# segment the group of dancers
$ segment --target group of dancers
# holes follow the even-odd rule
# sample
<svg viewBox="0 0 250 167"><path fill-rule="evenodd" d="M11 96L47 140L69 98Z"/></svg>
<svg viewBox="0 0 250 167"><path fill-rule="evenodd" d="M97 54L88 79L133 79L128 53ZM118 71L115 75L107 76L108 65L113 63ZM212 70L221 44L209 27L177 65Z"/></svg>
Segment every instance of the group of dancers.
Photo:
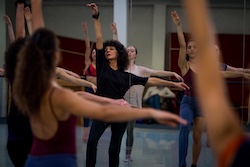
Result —
<svg viewBox="0 0 250 167"><path fill-rule="evenodd" d="M138 119L153 118L158 122L170 126L180 125L179 146L179 166L187 166L186 160L188 145L188 137L191 126L193 122L193 150L192 167L196 167L201 149L201 136L206 124L211 147L218 158L219 166L250 166L247 158L250 154L250 139L245 135L239 122L231 109L225 93L223 78L230 77L241 77L250 78L247 70L235 68L219 62L218 45L214 37L212 24L210 20L206 0L184 0L193 39L186 41L183 34L181 21L175 10L171 14L173 21L176 26L180 48L178 63L182 77L174 72L149 69L135 64L135 60L138 52L135 46L124 47L119 41L115 23L110 24L113 35L113 40L103 41L100 21L101 15L95 3L87 4L93 17L96 37L96 47L91 50L86 22L82 24L86 44L85 61L87 66L85 70L86 80L79 79L78 75L70 71L57 67L60 61L60 56L59 42L54 32L45 28L42 10L42 0L31 0L32 14L29 7L25 7L25 1L18 0L16 11L16 36L15 38L12 24L8 16L3 17L8 26L11 45L6 49L5 58L4 74L11 88L12 98L8 118L8 141L7 146L9 155L15 167L58 166L77 167L76 152L76 120L78 116L85 118L84 132L82 140L87 143L86 158L86 167L94 167L96 163L98 142L107 127L111 127L111 136L109 150L109 167L119 167L119 156L122 138L127 129L125 162L132 161L131 155L133 143L134 120ZM174 87L185 91L181 104L180 116L164 111L142 107L142 97L144 86L155 86ZM90 88L86 91L73 92L56 84L56 77ZM180 81L176 82L156 78L173 76ZM29 32L29 37L25 37L24 26L24 17L28 26ZM88 119L92 120L91 129L88 129Z"/></svg>

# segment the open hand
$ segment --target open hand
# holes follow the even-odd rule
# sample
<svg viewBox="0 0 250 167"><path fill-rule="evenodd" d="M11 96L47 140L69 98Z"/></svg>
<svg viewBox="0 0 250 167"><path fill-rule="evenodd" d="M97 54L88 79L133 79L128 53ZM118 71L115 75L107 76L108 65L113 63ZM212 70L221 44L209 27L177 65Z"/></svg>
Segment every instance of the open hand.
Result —
<svg viewBox="0 0 250 167"><path fill-rule="evenodd" d="M11 25L12 23L8 15L4 15L3 18L3 19L6 23L7 25Z"/></svg>
<svg viewBox="0 0 250 167"><path fill-rule="evenodd" d="M176 11L172 11L171 14L172 19L176 26L179 25L181 25L181 21Z"/></svg>
<svg viewBox="0 0 250 167"><path fill-rule="evenodd" d="M92 15L94 15L98 14L99 10L98 12L98 6L94 3L89 3L88 5L87 3L87 8L88 6L91 10Z"/></svg>

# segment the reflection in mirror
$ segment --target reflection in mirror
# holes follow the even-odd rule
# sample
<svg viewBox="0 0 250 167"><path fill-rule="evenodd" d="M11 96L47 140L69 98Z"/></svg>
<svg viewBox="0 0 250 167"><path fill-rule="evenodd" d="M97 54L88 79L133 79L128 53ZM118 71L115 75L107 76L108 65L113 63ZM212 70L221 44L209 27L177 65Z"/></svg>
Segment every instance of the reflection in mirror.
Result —
<svg viewBox="0 0 250 167"><path fill-rule="evenodd" d="M249 47L250 43L250 25L249 21L250 17L250 2L246 0L244 2L244 27L245 35L244 52L244 59L245 63L244 64L246 68L250 68L250 51ZM244 110L245 112L247 109L247 120L246 122L248 126L250 123L250 82L248 81L246 81L245 87L244 92L245 90L245 95L246 97L244 103L246 104L248 101L248 105L245 105Z"/></svg>

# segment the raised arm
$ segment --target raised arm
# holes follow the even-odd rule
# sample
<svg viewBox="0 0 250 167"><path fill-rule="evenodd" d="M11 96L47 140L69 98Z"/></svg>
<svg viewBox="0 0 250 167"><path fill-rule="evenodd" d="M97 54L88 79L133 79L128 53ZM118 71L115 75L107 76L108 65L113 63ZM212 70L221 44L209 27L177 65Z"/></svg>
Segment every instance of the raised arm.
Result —
<svg viewBox="0 0 250 167"><path fill-rule="evenodd" d="M25 31L24 16L23 18L24 14L24 3L17 3L16 14L16 39L25 37Z"/></svg>
<svg viewBox="0 0 250 167"><path fill-rule="evenodd" d="M35 31L40 28L43 28L45 26L43 18L42 9L42 0L31 0L32 12L32 30Z"/></svg>
<svg viewBox="0 0 250 167"><path fill-rule="evenodd" d="M99 14L98 6L94 3L91 3L86 5L90 8L92 15L92 16L94 19L94 23L96 38L96 48L99 50L103 49L103 41L101 27L100 19Z"/></svg>
<svg viewBox="0 0 250 167"><path fill-rule="evenodd" d="M220 156L223 151L234 138L243 135L239 120L230 107L228 99L225 93L225 84L221 74L218 66L219 62L215 52L213 48L215 44L214 33L212 23L211 23L207 6L206 0L185 0L185 4L190 28L194 39L198 46L199 63L198 65L196 81L197 81L197 91L201 109L204 113L207 120L207 129L210 135L211 144L216 154Z"/></svg>
<svg viewBox="0 0 250 167"><path fill-rule="evenodd" d="M116 24L115 22L111 23L110 25L113 36L113 40L117 40L118 42L118 36Z"/></svg>
<svg viewBox="0 0 250 167"><path fill-rule="evenodd" d="M12 22L8 15L4 15L3 18L3 19L6 23L8 28L8 31L10 42L11 43L15 41L15 37L14 33L13 26Z"/></svg>
<svg viewBox="0 0 250 167"><path fill-rule="evenodd" d="M85 47L86 47L85 50L85 56L84 54L85 58L85 65L84 74L86 70L91 63L90 57L89 57L91 53L90 42L88 34L87 22L82 22L82 28L84 33Z"/></svg>
<svg viewBox="0 0 250 167"><path fill-rule="evenodd" d="M186 45L185 38L183 32L181 20L178 15L176 11L172 11L174 12L171 12L171 16L173 21L176 26L177 30L178 39L180 47L179 53L178 64L178 65L181 70L182 71L186 68L187 63L186 56ZM181 72L184 73L185 73L185 72Z"/></svg>
<svg viewBox="0 0 250 167"><path fill-rule="evenodd" d="M32 15L30 9L30 7L28 6L24 8L24 16L26 20L27 25L29 34L30 36L33 32L32 27Z"/></svg>

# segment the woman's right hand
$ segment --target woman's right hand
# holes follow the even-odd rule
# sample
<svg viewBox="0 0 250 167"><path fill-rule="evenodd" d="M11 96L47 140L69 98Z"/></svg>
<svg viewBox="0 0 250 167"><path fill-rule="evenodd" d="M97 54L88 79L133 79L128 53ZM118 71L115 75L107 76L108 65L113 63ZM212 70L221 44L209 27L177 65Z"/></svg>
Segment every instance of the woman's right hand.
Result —
<svg viewBox="0 0 250 167"><path fill-rule="evenodd" d="M3 19L6 23L7 25L11 25L12 23L8 15L4 15L3 18Z"/></svg>
<svg viewBox="0 0 250 167"><path fill-rule="evenodd" d="M29 7L28 6L24 8L24 14L26 21L31 21L32 19L32 15Z"/></svg>
<svg viewBox="0 0 250 167"><path fill-rule="evenodd" d="M183 82L173 82L173 86L177 88L180 88L182 90L186 90L191 88Z"/></svg>
<svg viewBox="0 0 250 167"><path fill-rule="evenodd" d="M153 110L152 113L152 118L156 121L161 124L167 125L172 127L176 127L178 124L187 125L187 121L182 118L179 116L175 114L165 111L156 110L152 109Z"/></svg>
<svg viewBox="0 0 250 167"><path fill-rule="evenodd" d="M117 105L125 107L130 107L130 104L126 101L123 99L111 99L113 100L108 103L112 104Z"/></svg>
<svg viewBox="0 0 250 167"><path fill-rule="evenodd" d="M113 34L117 34L117 29L115 21L114 23L113 21L110 25L111 29Z"/></svg>
<svg viewBox="0 0 250 167"><path fill-rule="evenodd" d="M181 25L181 20L178 15L176 11L172 11L171 14L172 19L176 26Z"/></svg>
<svg viewBox="0 0 250 167"><path fill-rule="evenodd" d="M98 10L98 6L94 3L89 3L88 5L87 3L87 8L88 6L91 10L92 15L97 15L99 11Z"/></svg>
<svg viewBox="0 0 250 167"><path fill-rule="evenodd" d="M96 85L92 83L91 86L91 87L94 92L95 94L97 90L97 86Z"/></svg>

